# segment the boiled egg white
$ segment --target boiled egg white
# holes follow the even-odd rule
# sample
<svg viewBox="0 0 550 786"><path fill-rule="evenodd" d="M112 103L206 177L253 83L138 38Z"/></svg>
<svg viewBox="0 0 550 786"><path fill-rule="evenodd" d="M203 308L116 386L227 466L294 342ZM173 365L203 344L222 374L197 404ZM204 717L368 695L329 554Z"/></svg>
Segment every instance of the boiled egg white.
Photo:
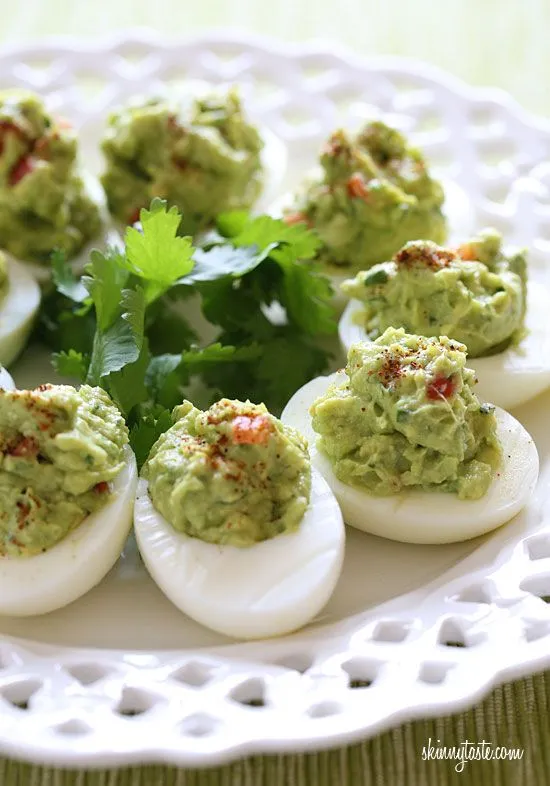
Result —
<svg viewBox="0 0 550 786"><path fill-rule="evenodd" d="M344 528L340 509L326 482L316 471L312 470L311 500L297 531L281 535L245 548L208 543L179 532L156 510L149 495L147 480L140 479L135 503L134 524L137 542L148 571L169 600L187 615L203 625L228 636L247 639L268 637L290 633L312 620L330 598L341 571L344 552Z"/></svg>
<svg viewBox="0 0 550 786"><path fill-rule="evenodd" d="M0 367L0 389L5 390L15 390L16 388L14 381L10 374L6 370L5 368Z"/></svg>
<svg viewBox="0 0 550 786"><path fill-rule="evenodd" d="M90 254L93 249L105 250L109 247L123 248L123 243L120 232L116 229L108 212L105 193L98 179L87 170L80 173L84 182L85 189L90 197L98 206L101 220L101 227L99 233L84 245L80 251L69 260L70 266L76 275L80 275L90 260ZM51 268L49 264L42 264L29 260L21 260L39 283L43 284L51 280Z"/></svg>
<svg viewBox="0 0 550 786"><path fill-rule="evenodd" d="M264 144L260 156L264 174L262 188L258 202L253 208L256 213L266 210L279 191L287 170L288 156L286 146L278 136L264 125L260 124L258 129Z"/></svg>
<svg viewBox="0 0 550 786"><path fill-rule="evenodd" d="M0 557L0 614L7 616L27 616L44 614L67 605L85 594L100 582L119 558L131 527L137 478L137 469L134 455L130 447L125 447L125 466L112 482L112 494L104 507L87 516L81 524L55 545L43 553L28 557Z"/></svg>
<svg viewBox="0 0 550 786"><path fill-rule="evenodd" d="M8 279L8 290L6 296L0 303L0 365L9 366L25 347L29 336L39 307L41 295L39 286L30 272L21 264L8 257L7 263Z"/></svg>
<svg viewBox="0 0 550 786"><path fill-rule="evenodd" d="M460 500L455 494L433 491L409 490L390 496L380 497L369 495L359 487L345 484L335 477L329 459L316 448L317 436L312 427L309 407L318 397L324 395L332 382L342 383L348 379L344 371L339 372L312 380L295 393L281 415L282 422L297 429L308 439L312 464L322 473L338 500L346 523L359 529L389 539L412 543L437 544L467 540L493 530L512 519L529 501L538 479L539 465L538 453L532 438L519 422L504 410L497 408L498 437L502 445L503 463L485 496L477 500Z"/></svg>
<svg viewBox="0 0 550 786"><path fill-rule="evenodd" d="M520 343L492 356L477 358L468 358L468 366L475 370L478 381L475 390L477 396L483 401L487 401L507 409L514 407L538 395L550 386L550 318L549 313L550 293L541 282L528 286L526 318L525 325L527 333ZM350 300L339 322L339 335L342 346L346 354L352 344L362 341L368 341L363 327L360 323L361 313L364 309L363 304L357 300Z"/></svg>

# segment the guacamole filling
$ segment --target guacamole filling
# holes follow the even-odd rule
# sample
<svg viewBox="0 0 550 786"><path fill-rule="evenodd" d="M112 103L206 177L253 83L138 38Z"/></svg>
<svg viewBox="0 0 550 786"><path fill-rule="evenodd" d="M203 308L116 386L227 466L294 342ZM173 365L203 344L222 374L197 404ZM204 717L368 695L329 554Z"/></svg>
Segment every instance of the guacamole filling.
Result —
<svg viewBox="0 0 550 786"><path fill-rule="evenodd" d="M122 222L132 223L138 220L140 209L149 205L152 197L161 197L180 208L188 229L195 230L210 224L218 213L229 210L249 208L261 191L262 173L260 154L263 145L258 130L246 120L238 94L233 90L224 95L210 95L195 99L185 105L159 98L131 103L111 115L102 145L108 166L102 178L111 213Z"/></svg>
<svg viewBox="0 0 550 786"><path fill-rule="evenodd" d="M211 543L243 547L297 530L308 506L310 497L311 471L306 441L297 431L284 425L262 405L223 399L204 411L200 411L187 401L174 409L174 424L154 445L144 470L153 504L175 530Z"/></svg>
<svg viewBox="0 0 550 786"><path fill-rule="evenodd" d="M378 338L390 326L400 325L408 332L426 336L446 335L466 345L470 357L478 357L495 354L518 342L524 335L527 281L525 253L518 252L507 255L502 252L502 236L494 230L485 230L480 235L456 249L442 248L430 241L413 241L408 243L388 262L381 263L345 282L342 286L344 293L363 302L365 307L357 316L370 339Z"/></svg>
<svg viewBox="0 0 550 786"><path fill-rule="evenodd" d="M332 384L326 393L312 404L311 411L313 428L319 434L318 448L329 459L336 477L344 483L361 488L368 494L381 496L395 494L407 488L450 492L462 499L478 499L487 492L501 459L494 406L480 403L474 392L475 373L466 367L465 346L446 337L428 338L408 334L402 329L389 328L375 343L360 342L349 348L346 382Z"/></svg>
<svg viewBox="0 0 550 786"><path fill-rule="evenodd" d="M31 93L17 90L0 91L0 246L16 257L41 263L48 263L53 249L61 249L71 258L100 230L100 220L98 207L87 194L77 167L77 147L76 134L66 121L49 115L40 99Z"/></svg>
<svg viewBox="0 0 550 786"><path fill-rule="evenodd" d="M124 467L124 448L128 441L128 433L123 418L109 397L102 389L83 386L78 390L66 385L44 385L34 390L0 391L0 556L27 557L44 552L60 541L83 521L87 515L104 506L111 496L111 482Z"/></svg>
<svg viewBox="0 0 550 786"><path fill-rule="evenodd" d="M340 129L331 136L321 154L321 176L311 184L286 217L288 223L304 222L315 229L323 244L319 257L320 262L343 269L365 269L389 258L406 242L420 237L442 243L446 236L446 223L442 211L444 196L442 186L430 176L425 159L420 151L410 145L401 133L379 121L369 123L353 138Z"/></svg>

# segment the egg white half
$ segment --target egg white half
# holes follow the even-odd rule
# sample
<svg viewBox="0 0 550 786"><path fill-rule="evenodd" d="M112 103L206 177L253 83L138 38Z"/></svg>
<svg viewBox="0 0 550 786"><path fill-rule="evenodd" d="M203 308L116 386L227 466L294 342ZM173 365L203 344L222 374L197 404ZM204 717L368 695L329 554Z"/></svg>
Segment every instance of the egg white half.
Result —
<svg viewBox="0 0 550 786"><path fill-rule="evenodd" d="M9 366L21 352L25 346L33 326L34 319L39 308L41 295L39 286L31 274L23 265L8 257L8 265L9 287L5 299L0 302L0 365Z"/></svg>
<svg viewBox="0 0 550 786"><path fill-rule="evenodd" d="M4 368L0 367L0 389L8 391L15 390L16 388L14 381L10 374Z"/></svg>
<svg viewBox="0 0 550 786"><path fill-rule="evenodd" d="M514 407L538 395L550 386L550 316L549 312L550 292L540 283L528 287L526 322L527 334L518 345L493 356L478 358L468 358L467 366L475 370L478 382L474 391L482 401L487 401L506 409ZM351 345L360 341L369 341L361 324L357 323L356 316L364 310L363 304L357 300L350 300L339 322L339 337L346 355Z"/></svg>
<svg viewBox="0 0 550 786"><path fill-rule="evenodd" d="M338 500L346 523L366 532L394 540L413 543L438 544L467 540L493 530L512 519L528 502L537 482L539 469L538 455L533 439L518 421L502 409L497 408L498 434L503 450L503 464L485 496L478 500L462 500L450 493L416 490L404 491L392 496L378 497L369 495L358 487L346 485L335 477L329 459L316 448L317 435L312 428L309 408L315 399L324 394L332 381L342 382L347 379L344 371L325 377L319 377L306 384L289 401L281 416L283 422L301 432L309 441L312 464L322 473Z"/></svg>
<svg viewBox="0 0 550 786"><path fill-rule="evenodd" d="M108 247L124 248L120 232L116 229L107 209L106 196L99 179L85 169L81 174L86 191L99 208L102 225L98 234L87 243L83 247L74 257L69 260L71 268L76 275L80 275L90 260L91 251L95 249L104 250ZM51 265L43 264L28 260L21 260L39 283L44 284L51 279Z"/></svg>
<svg viewBox="0 0 550 786"><path fill-rule="evenodd" d="M261 161L264 172L264 178L258 204L255 208L255 212L266 209L271 202L276 196L279 191L287 170L288 160L287 148L281 139L273 132L265 126L259 125L259 132L264 143L264 146L260 154Z"/></svg>
<svg viewBox="0 0 550 786"><path fill-rule="evenodd" d="M187 615L206 627L232 637L248 639L276 636L294 631L313 619L330 598L341 571L344 552L344 526L338 504L324 479L313 469L311 501L297 532L281 535L246 548L211 544L176 531L155 508L148 493L148 483L143 478L139 481L134 514L135 534L141 554L151 576L170 601Z"/></svg>
<svg viewBox="0 0 550 786"><path fill-rule="evenodd" d="M11 616L26 616L44 614L69 604L89 591L103 579L119 558L131 527L137 478L137 468L133 452L128 446L125 450L125 466L113 482L112 496L105 506L87 517L82 524L46 552L27 558L0 557L0 615Z"/></svg>

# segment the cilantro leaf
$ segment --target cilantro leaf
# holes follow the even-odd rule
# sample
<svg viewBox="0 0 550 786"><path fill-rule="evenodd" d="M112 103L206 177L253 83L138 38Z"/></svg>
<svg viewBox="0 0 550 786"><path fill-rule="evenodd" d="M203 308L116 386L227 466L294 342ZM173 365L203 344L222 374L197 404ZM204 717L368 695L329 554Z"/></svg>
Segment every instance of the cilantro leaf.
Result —
<svg viewBox="0 0 550 786"><path fill-rule="evenodd" d="M122 290L122 305L125 310L106 331L97 330L95 334L87 380L91 384L98 384L107 376L138 360L143 342L145 305L143 291L139 287L135 290Z"/></svg>
<svg viewBox="0 0 550 786"><path fill-rule="evenodd" d="M83 281L76 279L61 257L54 263L57 290L45 300L39 330L58 352L52 359L59 371L104 387L122 410L131 428L131 441L141 465L157 437L171 425L169 409L185 395L207 401L214 388L221 395L262 401L277 414L296 389L325 369L329 352L314 341L316 336L335 332L336 322L331 303L332 290L329 283L309 261L315 257L320 241L305 225L290 225L268 216L251 217L240 210L218 216L217 228L203 236L202 246L194 249L189 238L181 238L182 218L175 207L169 209L163 201L154 199L149 210L142 210L140 227L126 230L126 251L93 252ZM201 347L192 326L199 323L203 342L215 336L214 342ZM199 302L202 314L195 313Z"/></svg>
<svg viewBox="0 0 550 786"><path fill-rule="evenodd" d="M198 340L198 336L195 330L190 325L186 315L191 309L187 307L185 301L172 303L167 302L162 297L146 310L146 331L149 341L150 348L153 354L178 353Z"/></svg>
<svg viewBox="0 0 550 786"><path fill-rule="evenodd" d="M148 457L151 449L154 444L161 435L172 426L172 419L170 410L161 407L157 407L150 413L144 415L130 428L130 444L136 456L138 467L140 470Z"/></svg>
<svg viewBox="0 0 550 786"><path fill-rule="evenodd" d="M173 406L181 399L183 386L188 384L191 377L202 374L205 370L222 364L243 363L259 358L262 352L261 346L256 344L242 347L237 347L215 343L202 348L195 346L178 354L165 354L152 357L148 367L145 382L150 395L154 402L167 406Z"/></svg>
<svg viewBox="0 0 550 786"><path fill-rule="evenodd" d="M332 290L329 280L319 274L315 267L307 263L315 254L319 246L319 238L304 225L298 224L289 226L284 221L267 216L250 219L242 212L221 214L218 218L219 230L231 236L229 243L215 245L208 250L198 250L195 254L196 265L189 277L189 281L198 283L219 280L224 270L229 274L248 278L247 291L255 301L246 309L246 313L251 314L264 304L268 306L277 299L286 310L288 319L297 329L311 335L334 333L336 329L336 321L331 302ZM221 313L220 305L214 302L207 290L201 289L206 295L206 315L212 321L229 328L229 320L225 312L219 319L214 312ZM280 276L276 275L273 269L273 262L280 268Z"/></svg>
<svg viewBox="0 0 550 786"><path fill-rule="evenodd" d="M148 391L154 401L158 402L162 399L167 387L179 387L179 380L175 373L182 361L182 354L174 354L166 353L152 358L148 366L145 378L145 383Z"/></svg>
<svg viewBox="0 0 550 786"><path fill-rule="evenodd" d="M255 247L235 248L229 245L219 245L207 250L197 248L193 255L195 264L193 270L181 280L181 284L193 284L214 281L224 276L231 276L238 277L254 269L267 257L272 246L268 246L264 251L258 252Z"/></svg>
<svg viewBox="0 0 550 786"><path fill-rule="evenodd" d="M126 365L135 362L139 356L139 350L127 323L120 317L106 332L97 332L94 338L91 358L86 380L88 384L99 385L103 378L114 372L118 371Z"/></svg>
<svg viewBox="0 0 550 786"><path fill-rule="evenodd" d="M140 215L141 230L128 226L125 237L126 251L126 263L129 270L142 279L147 303L151 302L166 290L175 282L190 272L193 266L192 256L193 250L190 237L181 237L177 234L181 219L178 209L174 206L168 209L165 201L154 199L149 210L142 209Z"/></svg>
<svg viewBox="0 0 550 786"><path fill-rule="evenodd" d="M201 287L202 305L203 313L207 320L213 324L218 325L227 331L235 332L244 331L242 341L246 342L248 338L255 338L260 342L271 333L271 323L261 309L257 297L245 287L241 286L237 288L233 279L224 279Z"/></svg>
<svg viewBox="0 0 550 786"><path fill-rule="evenodd" d="M264 348L262 355L255 368L255 373L267 405L273 408L276 412L280 412L293 394L308 381L319 375L325 370L327 362L327 356L325 352L308 341L298 337L292 333L287 333L283 328Z"/></svg>
<svg viewBox="0 0 550 786"><path fill-rule="evenodd" d="M63 251L57 249L51 254L52 272L52 278L58 292L76 303L83 303L88 297L88 292L80 279L76 277L67 260L66 255Z"/></svg>
<svg viewBox="0 0 550 786"><path fill-rule="evenodd" d="M207 367L223 363L244 362L258 359L262 355L263 349L259 344L255 343L245 346L222 345L219 341L203 348L193 347L189 350L183 352L181 358L185 368L190 375L199 373Z"/></svg>
<svg viewBox="0 0 550 786"><path fill-rule="evenodd" d="M216 221L216 228L220 235L227 238L232 238L238 236L243 230L249 219L249 215L247 211L227 211L217 216Z"/></svg>
<svg viewBox="0 0 550 786"><path fill-rule="evenodd" d="M54 351L68 351L73 349L88 356L91 352L96 323L95 316L92 309L83 310L81 305L72 303L64 296L56 292L51 292L43 298L33 338L46 344Z"/></svg>
<svg viewBox="0 0 550 786"><path fill-rule="evenodd" d="M130 328L130 330L138 348L141 349L144 333L145 307L145 302L143 290L138 286L134 289L123 290L122 293L121 305L123 309L122 319L126 321Z"/></svg>
<svg viewBox="0 0 550 786"><path fill-rule="evenodd" d="M254 245L260 250L264 250L270 245L275 245L287 244L293 247L295 259L306 260L313 258L321 245L320 238L304 224L287 225L282 219L277 219L267 215L262 215L250 220L237 235L231 238L232 244L236 246L250 246Z"/></svg>
<svg viewBox="0 0 550 786"><path fill-rule="evenodd" d="M337 327L336 317L332 302L332 287L328 279L320 275L307 264L299 264L294 257L294 250L290 247L286 246L275 251L273 255L283 271L284 276L280 301L286 309L290 319L302 330L310 335L335 333Z"/></svg>
<svg viewBox="0 0 550 786"><path fill-rule="evenodd" d="M61 375L67 377L72 377L82 382L86 377L88 365L87 359L80 353L71 348L68 352L62 351L58 353L53 353L52 358L52 364L55 370Z"/></svg>
<svg viewBox="0 0 550 786"><path fill-rule="evenodd" d="M110 374L107 379L108 391L118 406L122 413L127 415L135 407L147 399L147 390L145 384L145 376L150 359L150 355L146 341L144 341L138 358L134 363L127 364L117 371Z"/></svg>
<svg viewBox="0 0 550 786"><path fill-rule="evenodd" d="M116 249L109 249L104 253L96 250L92 250L90 263L86 269L88 274L82 278L82 282L93 301L95 307L97 320L100 330L105 331L113 322L120 310L120 304L122 291L128 279L129 273L124 267L124 256Z"/></svg>
<svg viewBox="0 0 550 786"><path fill-rule="evenodd" d="M286 327L273 327L271 337L261 342L260 356L248 362L242 362L236 367L230 364L216 364L204 369L203 374L206 382L221 394L230 398L249 399L258 403L263 402L273 413L278 414L295 391L312 378L323 372L326 367L327 359L326 352L300 337L295 331ZM222 334L222 341L231 344L237 343L237 336L230 334Z"/></svg>

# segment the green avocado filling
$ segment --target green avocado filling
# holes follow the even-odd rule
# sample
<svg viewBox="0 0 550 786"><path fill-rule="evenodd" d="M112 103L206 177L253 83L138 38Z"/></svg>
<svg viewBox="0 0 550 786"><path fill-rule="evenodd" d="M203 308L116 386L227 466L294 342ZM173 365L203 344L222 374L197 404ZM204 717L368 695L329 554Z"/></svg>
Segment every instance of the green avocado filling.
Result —
<svg viewBox="0 0 550 786"><path fill-rule="evenodd" d="M47 550L60 541L90 514L105 505L111 494L110 482L119 474L124 464L124 448L128 441L128 432L123 418L107 394L101 389L83 385L79 390L67 385L44 385L34 390L0 391L0 556L17 557L31 556Z"/></svg>
<svg viewBox="0 0 550 786"><path fill-rule="evenodd" d="M185 105L160 98L139 101L127 105L111 115L102 145L108 166L102 178L111 213L123 223L132 223L138 220L140 208L148 206L153 197L161 197L179 208L187 225L195 230L210 225L217 214L228 210L249 208L258 197L262 183L262 168L260 155L263 145L258 130L246 120L238 94L233 89L224 95L210 95L192 100Z"/></svg>
<svg viewBox="0 0 550 786"><path fill-rule="evenodd" d="M17 258L43 263L48 263L52 250L61 248L69 258L77 254L85 244L97 234L100 228L99 208L88 195L77 167L77 142L75 133L66 122L50 115L38 97L29 92L17 90L0 91L0 246Z"/></svg>
<svg viewBox="0 0 550 786"><path fill-rule="evenodd" d="M420 151L410 145L400 132L379 121L368 123L353 139L340 129L331 136L321 155L322 176L308 187L304 195L286 216L287 222L304 221L314 228L323 243L318 260L326 265L357 270L366 269L389 258L406 242L420 237L442 243L446 236L446 224L442 209L444 194L441 184L429 175L425 159Z"/></svg>
<svg viewBox="0 0 550 786"><path fill-rule="evenodd" d="M372 495L393 495L409 487L455 493L461 499L479 499L486 493L501 460L501 450L497 435L497 423L492 405L481 404L474 392L475 374L466 367L465 346L444 336L438 339L409 335L402 329L389 328L374 343L360 342L350 348L346 370L348 380L340 384L332 384L326 394L316 400L311 407L313 429L319 434L318 447L329 459L336 477L344 483L358 487Z"/></svg>
<svg viewBox="0 0 550 786"><path fill-rule="evenodd" d="M202 412L187 401L174 409L174 425L162 435L153 447L144 469L144 476L148 479L150 496L155 507L176 530L206 542L245 547L298 529L309 503L311 480L311 470L306 441L297 431L284 425L262 405L223 399Z"/></svg>
<svg viewBox="0 0 550 786"><path fill-rule="evenodd" d="M488 229L455 250L442 248L430 241L413 241L408 243L388 262L381 263L342 284L343 293L364 302L365 308L357 316L370 338L379 337L389 326L400 325L408 332L426 336L446 335L466 345L469 357L478 357L497 353L518 342L524 335L527 281L525 253L519 252L507 255L502 252L502 237L497 231Z"/></svg>

